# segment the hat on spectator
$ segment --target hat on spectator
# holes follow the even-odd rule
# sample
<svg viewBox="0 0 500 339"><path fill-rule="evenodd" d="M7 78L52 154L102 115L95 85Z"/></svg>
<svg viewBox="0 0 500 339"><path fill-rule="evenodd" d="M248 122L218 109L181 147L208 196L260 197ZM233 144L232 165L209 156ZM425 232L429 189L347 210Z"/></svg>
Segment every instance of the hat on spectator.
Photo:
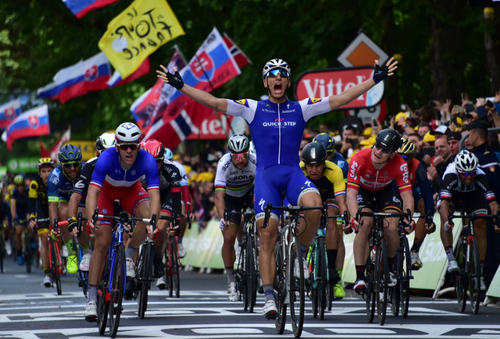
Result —
<svg viewBox="0 0 500 339"><path fill-rule="evenodd" d="M466 113L474 112L475 110L474 105L472 104L467 104L464 106L465 112Z"/></svg>
<svg viewBox="0 0 500 339"><path fill-rule="evenodd" d="M430 132L428 132L424 135L423 140L423 142L430 143L434 142L435 140L435 136L430 134Z"/></svg>
<svg viewBox="0 0 500 339"><path fill-rule="evenodd" d="M370 128L367 128L363 131L362 136L366 136L367 137L371 136L371 135L373 132L373 128L369 127Z"/></svg>
<svg viewBox="0 0 500 339"><path fill-rule="evenodd" d="M452 132L447 135L447 141L456 140L456 141L460 141L462 136L460 132Z"/></svg>
<svg viewBox="0 0 500 339"><path fill-rule="evenodd" d="M362 149L369 148L374 144L371 139L364 139L366 140L362 140L358 143L357 147L361 146L360 148Z"/></svg>
<svg viewBox="0 0 500 339"><path fill-rule="evenodd" d="M487 130L489 126L488 127L488 123L485 120L481 119L479 119L479 120L471 122L471 123L467 125L467 130L471 131L470 130L478 128L480 129Z"/></svg>
<svg viewBox="0 0 500 339"><path fill-rule="evenodd" d="M399 112L401 113L398 113L395 117L394 121L397 123L398 123L398 120L403 117L406 122L407 116L404 112Z"/></svg>
<svg viewBox="0 0 500 339"><path fill-rule="evenodd" d="M429 132L431 135L435 135L438 134L438 138L440 136L439 134L443 135L447 135L451 132L447 126L445 125L441 125L434 130Z"/></svg>

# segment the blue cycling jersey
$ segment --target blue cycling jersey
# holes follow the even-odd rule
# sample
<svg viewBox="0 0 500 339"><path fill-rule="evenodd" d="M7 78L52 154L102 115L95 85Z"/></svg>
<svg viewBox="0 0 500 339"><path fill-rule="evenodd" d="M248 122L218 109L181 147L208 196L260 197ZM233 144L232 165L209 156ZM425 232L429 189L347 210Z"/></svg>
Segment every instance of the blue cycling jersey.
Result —
<svg viewBox="0 0 500 339"><path fill-rule="evenodd" d="M344 179L346 179L348 174L349 168L349 164L341 154L337 152L334 152L332 159L333 164L334 163L342 169Z"/></svg>
<svg viewBox="0 0 500 339"><path fill-rule="evenodd" d="M65 175L61 165L55 168L50 174L48 180L48 186L47 193L49 202L69 202L72 192L73 194L74 184L80 175L81 169L85 164L83 161L80 166L80 170L74 181L72 181Z"/></svg>
<svg viewBox="0 0 500 339"><path fill-rule="evenodd" d="M110 148L103 152L97 160L90 184L102 188L105 183L109 184L115 188L127 188L132 186L137 182L145 175L146 181L147 189L159 189L159 185L158 166L154 157L149 153L143 150L139 150L137 156L136 160L130 169L124 170L120 163L118 152L115 148Z"/></svg>

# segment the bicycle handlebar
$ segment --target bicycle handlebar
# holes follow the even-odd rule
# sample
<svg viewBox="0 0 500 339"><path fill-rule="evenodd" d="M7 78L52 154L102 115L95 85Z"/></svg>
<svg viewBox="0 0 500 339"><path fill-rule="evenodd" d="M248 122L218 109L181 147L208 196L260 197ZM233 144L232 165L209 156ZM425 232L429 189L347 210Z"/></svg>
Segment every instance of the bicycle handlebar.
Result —
<svg viewBox="0 0 500 339"><path fill-rule="evenodd" d="M269 223L270 214L272 209L277 210L290 212L292 214L298 214L303 211L312 210L323 210L325 206L302 206L304 207L298 206L274 206L270 203L268 203L265 209L265 214L264 223L262 227L262 229L268 228L267 227Z"/></svg>
<svg viewBox="0 0 500 339"><path fill-rule="evenodd" d="M105 218L108 219L112 219L122 224L126 223L130 225L130 231L125 227L126 232L133 231L135 225L134 224L136 221L149 223L152 228L152 232L154 232L156 225L157 217L156 219L156 214L153 214L152 218L138 218L129 216L128 212L123 211L119 213L119 216L111 216L103 215L99 214L99 210L100 209L96 208L92 217L92 222L96 228L97 220Z"/></svg>

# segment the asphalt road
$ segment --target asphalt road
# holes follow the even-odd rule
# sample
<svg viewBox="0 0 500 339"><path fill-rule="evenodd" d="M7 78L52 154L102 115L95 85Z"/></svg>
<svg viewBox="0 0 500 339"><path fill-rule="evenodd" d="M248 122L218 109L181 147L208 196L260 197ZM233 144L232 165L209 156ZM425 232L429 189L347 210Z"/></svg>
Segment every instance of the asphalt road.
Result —
<svg viewBox="0 0 500 339"><path fill-rule="evenodd" d="M244 312L241 302L231 303L226 298L227 281L222 273L203 274L193 271L181 273L181 298L169 298L166 291L159 291L155 286L150 292L148 307L144 320L137 318L137 301L125 301L117 338L293 338L289 318L284 335L277 335L274 326L274 322L267 321L261 314L264 297L258 294L256 313ZM458 313L456 300L441 298L436 300L420 296L411 296L409 318L394 317L389 311L385 326L367 323L364 302L352 290L346 289L347 295L343 300L334 302L332 312L326 312L324 321L312 318L311 304L306 302L306 315L302 338L500 338L500 308L481 307L478 315L472 315L469 304L465 313ZM32 274L27 274L24 266L18 266L11 257L7 259L5 273L0 274L0 338L21 338L25 339L48 338L85 338L100 337L95 323L87 323L82 316L86 301L77 285L77 277L72 275L62 276L63 295L57 296L55 288L46 288L41 285L42 269L35 269Z"/></svg>

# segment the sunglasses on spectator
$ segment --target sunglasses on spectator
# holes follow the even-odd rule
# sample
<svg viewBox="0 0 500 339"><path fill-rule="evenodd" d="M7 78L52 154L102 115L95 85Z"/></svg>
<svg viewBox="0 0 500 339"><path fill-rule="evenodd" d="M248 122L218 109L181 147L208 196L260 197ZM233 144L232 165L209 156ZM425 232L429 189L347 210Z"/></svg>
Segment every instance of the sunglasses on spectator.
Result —
<svg viewBox="0 0 500 339"><path fill-rule="evenodd" d="M127 151L130 147L130 151L131 149L132 151L136 150L139 146L138 144L118 144L119 148L124 151Z"/></svg>
<svg viewBox="0 0 500 339"><path fill-rule="evenodd" d="M382 143L376 143L375 146L378 149L383 151L381 152L388 154L392 152L390 148L381 144Z"/></svg>
<svg viewBox="0 0 500 339"><path fill-rule="evenodd" d="M473 176L477 173L474 172L461 172L459 173L465 177L472 176Z"/></svg>
<svg viewBox="0 0 500 339"><path fill-rule="evenodd" d="M268 77L270 77L274 78L278 76L278 74L282 77L289 77L289 73L287 71L280 69L275 69L268 72Z"/></svg>
<svg viewBox="0 0 500 339"><path fill-rule="evenodd" d="M80 162L66 162L68 163L63 163L62 166L67 169L76 168L79 166L80 166Z"/></svg>
<svg viewBox="0 0 500 339"><path fill-rule="evenodd" d="M231 155L232 159L236 161L239 160L243 160L248 158L248 152L244 152L246 153L231 153Z"/></svg>

